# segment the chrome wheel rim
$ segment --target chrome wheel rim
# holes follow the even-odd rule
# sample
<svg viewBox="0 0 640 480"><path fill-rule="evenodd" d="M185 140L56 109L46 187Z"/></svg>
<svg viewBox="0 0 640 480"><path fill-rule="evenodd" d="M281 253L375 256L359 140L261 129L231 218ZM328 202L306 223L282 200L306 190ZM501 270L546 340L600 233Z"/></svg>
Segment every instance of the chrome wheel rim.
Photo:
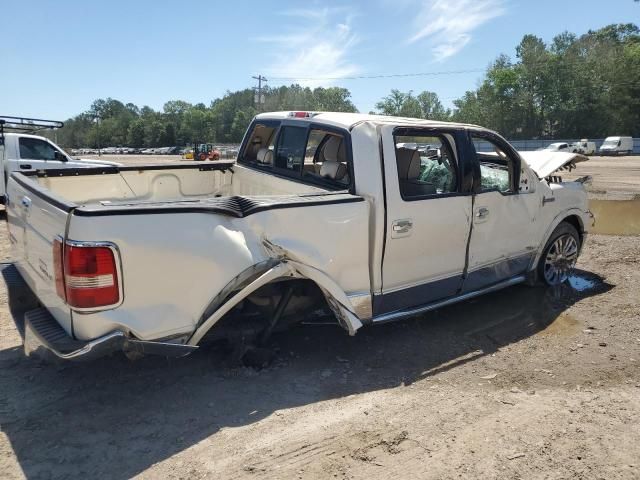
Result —
<svg viewBox="0 0 640 480"><path fill-rule="evenodd" d="M547 284L552 285L559 285L567 280L576 263L578 254L578 244L576 239L570 234L564 234L556 239L548 250L545 258L544 271L544 277Z"/></svg>

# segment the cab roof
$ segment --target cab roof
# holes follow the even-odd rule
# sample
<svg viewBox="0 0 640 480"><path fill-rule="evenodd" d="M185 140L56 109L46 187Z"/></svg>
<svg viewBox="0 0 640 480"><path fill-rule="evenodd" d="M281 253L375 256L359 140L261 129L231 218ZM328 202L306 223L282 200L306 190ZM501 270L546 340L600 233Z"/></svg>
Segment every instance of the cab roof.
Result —
<svg viewBox="0 0 640 480"><path fill-rule="evenodd" d="M324 123L336 127L351 129L361 123L367 122L379 125L422 126L444 126L450 128L468 128L466 127L481 128L475 125L404 117L400 117L370 114L335 112L306 112L310 115L306 117L294 117L292 111L282 111L280 112L273 112L263 113L256 116L256 120L289 120L305 122Z"/></svg>

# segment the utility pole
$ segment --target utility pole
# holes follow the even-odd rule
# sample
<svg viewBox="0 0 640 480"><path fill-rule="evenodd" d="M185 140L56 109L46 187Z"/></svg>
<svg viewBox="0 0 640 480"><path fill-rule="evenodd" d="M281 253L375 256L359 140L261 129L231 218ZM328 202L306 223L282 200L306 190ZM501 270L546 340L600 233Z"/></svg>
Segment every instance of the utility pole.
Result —
<svg viewBox="0 0 640 480"><path fill-rule="evenodd" d="M257 95L255 98L255 102L257 105L257 110L260 111L261 107L264 102L264 98L262 94L262 82L268 82L267 78L261 75L257 75L259 76L252 76L252 78L258 80Z"/></svg>

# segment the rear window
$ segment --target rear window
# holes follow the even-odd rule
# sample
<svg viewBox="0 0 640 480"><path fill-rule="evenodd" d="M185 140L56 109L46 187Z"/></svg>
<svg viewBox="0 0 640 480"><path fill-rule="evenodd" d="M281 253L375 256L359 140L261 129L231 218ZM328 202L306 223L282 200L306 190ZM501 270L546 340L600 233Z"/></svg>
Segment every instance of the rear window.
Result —
<svg viewBox="0 0 640 480"><path fill-rule="evenodd" d="M300 127L291 127L287 126L282 128L279 136L275 158L275 167L281 169L291 172L300 172L304 161L307 136L307 129Z"/></svg>
<svg viewBox="0 0 640 480"><path fill-rule="evenodd" d="M344 132L307 125L288 125L280 126L275 122L258 122L253 125L248 139L239 157L239 162L276 173L299 179L304 182L334 189L347 189L351 184L351 160L348 146L349 136Z"/></svg>

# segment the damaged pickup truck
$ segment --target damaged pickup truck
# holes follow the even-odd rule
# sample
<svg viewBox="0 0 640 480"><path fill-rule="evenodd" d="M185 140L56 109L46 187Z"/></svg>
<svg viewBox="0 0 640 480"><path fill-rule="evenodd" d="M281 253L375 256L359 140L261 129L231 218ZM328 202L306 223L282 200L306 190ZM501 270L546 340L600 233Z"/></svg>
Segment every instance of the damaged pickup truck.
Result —
<svg viewBox="0 0 640 480"><path fill-rule="evenodd" d="M185 355L207 341L243 338L263 343L272 333L327 311L351 336L363 326L397 320L526 281L558 285L566 280L593 221L582 182L563 182L557 173L587 159L578 154L551 152L518 153L498 134L476 126L380 116L338 113L282 112L257 115L247 131L236 162L194 163L13 172L6 188L9 235L18 272L38 300L38 307L25 313L25 340L70 361L91 358L118 350L174 356Z"/></svg>

